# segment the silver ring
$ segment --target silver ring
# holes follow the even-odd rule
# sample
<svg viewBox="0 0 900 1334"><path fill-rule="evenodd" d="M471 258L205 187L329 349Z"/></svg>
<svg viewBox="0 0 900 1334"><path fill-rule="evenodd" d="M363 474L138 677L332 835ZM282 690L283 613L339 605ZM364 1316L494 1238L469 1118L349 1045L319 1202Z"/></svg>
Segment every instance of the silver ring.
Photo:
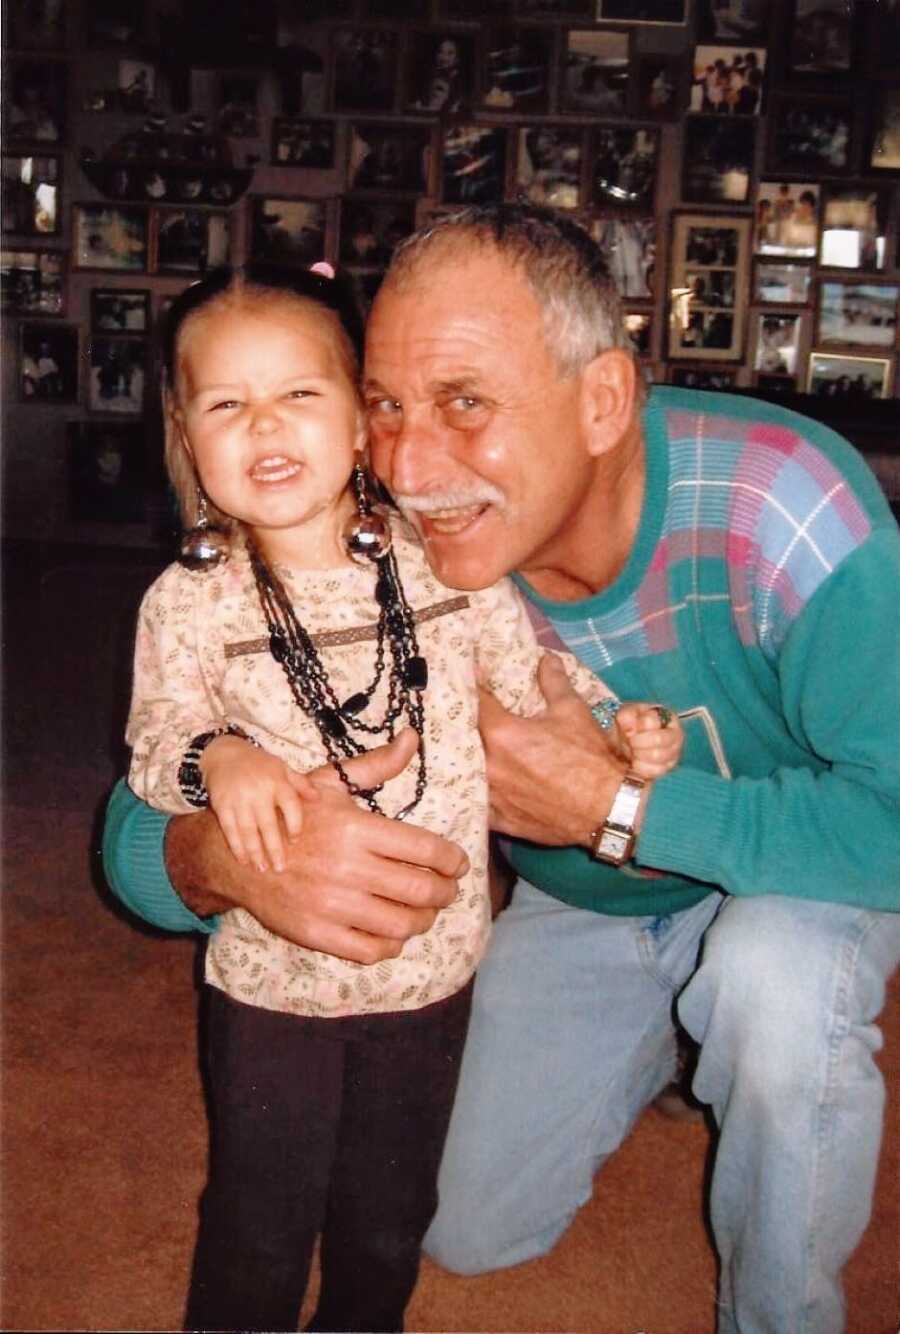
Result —
<svg viewBox="0 0 900 1334"><path fill-rule="evenodd" d="M673 714L671 710L665 706L655 704L651 707L657 712L660 722L660 727L664 729L669 726L673 718Z"/></svg>

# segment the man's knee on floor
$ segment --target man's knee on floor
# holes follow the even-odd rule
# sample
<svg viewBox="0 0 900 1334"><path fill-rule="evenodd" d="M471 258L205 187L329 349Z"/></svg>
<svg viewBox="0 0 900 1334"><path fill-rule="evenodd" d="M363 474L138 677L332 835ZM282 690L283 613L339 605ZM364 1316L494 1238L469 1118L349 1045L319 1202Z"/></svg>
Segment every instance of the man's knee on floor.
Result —
<svg viewBox="0 0 900 1334"><path fill-rule="evenodd" d="M424 1240L423 1247L426 1254L444 1269L462 1276L473 1276L512 1266L536 1258L550 1250L565 1229L565 1224L529 1238L510 1240L502 1236L503 1227L487 1225L470 1215L460 1225L439 1210Z"/></svg>

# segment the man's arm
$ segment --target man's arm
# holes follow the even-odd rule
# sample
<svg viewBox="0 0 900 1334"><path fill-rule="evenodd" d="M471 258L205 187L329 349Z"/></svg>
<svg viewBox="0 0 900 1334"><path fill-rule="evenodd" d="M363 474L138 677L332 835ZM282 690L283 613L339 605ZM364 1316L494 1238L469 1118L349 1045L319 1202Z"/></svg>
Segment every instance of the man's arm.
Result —
<svg viewBox="0 0 900 1334"><path fill-rule="evenodd" d="M271 931L304 946L366 964L397 955L407 939L428 929L440 908L453 901L457 878L468 867L464 853L455 845L417 826L389 820L357 807L329 766L315 775L319 798L306 807L304 828L298 839L289 845L285 872L260 872L238 865L228 850L214 816L207 811L169 819L143 805L120 784L110 802L104 839L104 864L112 891L138 916L167 930L212 930L216 922L203 920L207 915L242 905ZM393 742L353 761L355 780L367 787L402 771L414 751L416 735L406 731Z"/></svg>

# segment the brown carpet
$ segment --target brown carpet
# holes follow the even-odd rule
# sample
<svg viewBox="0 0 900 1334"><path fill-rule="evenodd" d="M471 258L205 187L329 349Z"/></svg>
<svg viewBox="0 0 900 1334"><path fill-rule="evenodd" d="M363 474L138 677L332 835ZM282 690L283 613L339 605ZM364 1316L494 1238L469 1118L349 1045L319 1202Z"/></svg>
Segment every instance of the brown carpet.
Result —
<svg viewBox="0 0 900 1334"><path fill-rule="evenodd" d="M196 1055L195 1016L196 946L188 939L165 938L135 926L111 905L96 874L97 812L120 765L128 636L136 599L152 572L149 568L80 559L55 567L8 558L4 619L5 664L3 882L2 1279L0 1325L5 1330L177 1330L204 1172L206 1132ZM453 1277L426 1261L409 1313L409 1330L482 1332L579 1331L595 1334L713 1334L715 1263L703 1224L703 1182L710 1140L704 1125L670 1123L651 1109L597 1181L595 1195L552 1255L528 1265L475 1279ZM874 1216L847 1273L850 1334L897 1334L900 1317L900 986L895 979L885 1017L886 1047L881 1059L889 1087L888 1121Z"/></svg>

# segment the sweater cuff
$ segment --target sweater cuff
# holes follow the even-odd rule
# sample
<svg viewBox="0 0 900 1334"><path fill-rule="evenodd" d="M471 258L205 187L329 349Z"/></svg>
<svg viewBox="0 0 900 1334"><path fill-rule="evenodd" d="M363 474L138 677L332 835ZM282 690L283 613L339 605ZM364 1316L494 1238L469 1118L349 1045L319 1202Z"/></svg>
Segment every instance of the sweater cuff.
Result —
<svg viewBox="0 0 900 1334"><path fill-rule="evenodd" d="M724 888L721 850L726 844L732 794L730 781L719 775L685 767L675 770L654 781L638 839L634 860L639 866L686 876Z"/></svg>
<svg viewBox="0 0 900 1334"><path fill-rule="evenodd" d="M107 809L103 840L103 856L104 870L110 887L123 904L134 914L150 924L168 932L199 932L210 935L217 929L217 917L202 918L190 911L175 891L168 877L165 861L165 836L170 817L153 809L136 798L120 779L113 791Z"/></svg>

